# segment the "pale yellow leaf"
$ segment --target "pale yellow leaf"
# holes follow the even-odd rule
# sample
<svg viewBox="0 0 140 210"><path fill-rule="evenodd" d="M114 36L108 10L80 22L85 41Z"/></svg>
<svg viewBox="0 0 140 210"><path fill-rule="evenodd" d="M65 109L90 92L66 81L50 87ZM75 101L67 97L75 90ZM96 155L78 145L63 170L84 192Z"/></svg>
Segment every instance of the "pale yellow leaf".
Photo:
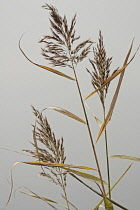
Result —
<svg viewBox="0 0 140 210"><path fill-rule="evenodd" d="M128 159L128 160L140 162L140 158L130 156L122 155L114 155L109 158L115 158Z"/></svg>
<svg viewBox="0 0 140 210"><path fill-rule="evenodd" d="M96 122L101 129L102 124L103 124L94 114L89 107L86 102L84 102L86 106L89 110L93 116L95 118Z"/></svg>
<svg viewBox="0 0 140 210"><path fill-rule="evenodd" d="M66 164L55 163L45 162L37 162L29 161L27 162L21 162L23 163L33 165L41 166L54 167L58 167L62 168L66 167L73 168L83 169L90 170L98 170L96 169L84 166L78 166Z"/></svg>
<svg viewBox="0 0 140 210"><path fill-rule="evenodd" d="M48 107L48 108L56 111L68 116L69 117L74 119L84 124L86 124L86 122L79 117L72 113L62 108L56 107Z"/></svg>
<svg viewBox="0 0 140 210"><path fill-rule="evenodd" d="M28 61L37 66L41 68L49 71L58 75L66 78L71 80L75 80L75 79L59 71L49 67L42 65L36 63L30 60L26 55L21 48L20 44L22 36L19 41L19 48L23 55L25 56Z"/></svg>
<svg viewBox="0 0 140 210"><path fill-rule="evenodd" d="M68 168L63 168L66 169L68 171L73 173L81 177L93 182L100 183L101 183L101 182L100 178L97 177L87 173L84 173L80 171L75 170ZM104 185L109 185L104 181L103 181Z"/></svg>

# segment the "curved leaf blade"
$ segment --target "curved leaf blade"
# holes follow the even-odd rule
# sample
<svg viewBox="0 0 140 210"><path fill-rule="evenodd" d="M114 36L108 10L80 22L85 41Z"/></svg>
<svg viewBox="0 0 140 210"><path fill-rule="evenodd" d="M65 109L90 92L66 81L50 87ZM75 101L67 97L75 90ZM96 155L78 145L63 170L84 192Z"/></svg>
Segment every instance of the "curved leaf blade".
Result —
<svg viewBox="0 0 140 210"><path fill-rule="evenodd" d="M101 128L101 127L103 123L103 122L100 121L94 114L89 107L86 102L84 102L86 106L89 110L95 119L96 122L100 128Z"/></svg>
<svg viewBox="0 0 140 210"><path fill-rule="evenodd" d="M51 206L52 208L56 210L57 208L52 205L53 203L63 207L67 209L68 209L67 206L66 206L51 199L41 196L40 196L29 189L25 187L22 188L24 188L30 192L31 193L28 193L20 191L20 193L33 197L41 200L45 202Z"/></svg>
<svg viewBox="0 0 140 210"><path fill-rule="evenodd" d="M72 113L64 109L57 107L48 107L48 108L56 111L68 116L69 117L74 119L84 124L86 124L86 122L79 117Z"/></svg>
<svg viewBox="0 0 140 210"><path fill-rule="evenodd" d="M42 65L40 65L36 63L31 62L33 63L33 64L39 67L49 71L58 75L64 77L68 79L76 81L75 80L75 79L59 71L49 67Z"/></svg>
<svg viewBox="0 0 140 210"><path fill-rule="evenodd" d="M140 162L140 158L130 156L122 155L114 155L109 158L115 158L128 159L128 160Z"/></svg>
<svg viewBox="0 0 140 210"><path fill-rule="evenodd" d="M24 192L20 191L20 193L30 196L36 198L43 200L48 202L57 203L56 201L49 199L45 197L40 196L36 194L31 194Z"/></svg>
<svg viewBox="0 0 140 210"><path fill-rule="evenodd" d="M86 173L84 173L80 171L75 170L68 168L64 168L64 169L77 175L90 181L95 182L100 184L101 183L100 178L97 177L93 175ZM109 185L104 181L102 182L106 185Z"/></svg>
<svg viewBox="0 0 140 210"><path fill-rule="evenodd" d="M19 41L19 48L22 53L27 60L31 63L43 69L47 70L60 76L64 77L68 79L76 81L75 80L75 79L59 71L49 67L42 65L36 63L29 59L22 49L20 44L22 36Z"/></svg>
<svg viewBox="0 0 140 210"><path fill-rule="evenodd" d="M55 167L66 168L64 167L73 168L83 169L90 170L98 170L96 169L84 166L78 166L66 164L55 163L45 162L34 162L30 161L28 162L21 162L23 163L32 165L43 166L51 167Z"/></svg>

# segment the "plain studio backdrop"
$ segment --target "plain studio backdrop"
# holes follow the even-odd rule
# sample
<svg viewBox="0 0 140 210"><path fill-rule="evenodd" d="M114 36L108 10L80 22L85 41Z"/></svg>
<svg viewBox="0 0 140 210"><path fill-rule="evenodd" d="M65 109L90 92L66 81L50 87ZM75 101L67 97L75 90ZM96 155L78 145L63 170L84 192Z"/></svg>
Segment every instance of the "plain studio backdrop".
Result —
<svg viewBox="0 0 140 210"><path fill-rule="evenodd" d="M31 108L31 104L40 111L49 106L58 106L67 109L83 118L83 114L76 86L73 82L32 65L21 53L18 47L18 42L22 34L25 33L21 41L21 47L25 52L33 61L44 65L48 65L47 61L41 56L41 46L38 42L43 35L50 34L48 15L48 11L40 7L44 4L48 3L52 4L58 8L61 15L66 14L69 20L77 13L76 33L81 35L81 41L89 38L97 42L100 29L103 35L107 53L109 57L113 56L112 71L116 68L122 66L132 40L135 36L133 54L140 43L140 25L139 27L140 14L139 10L140 4L138 0L119 0L115 1L109 0L89 0L85 1L75 0L54 0L50 1L18 0L9 1L1 0L0 3L0 101L0 184L0 208L4 207L7 201L10 191L10 185L7 179L10 180L11 167L15 162L34 159L19 154L2 149L3 148L20 152L24 149L31 149L32 133L32 125L34 122L34 118ZM126 71L112 119L108 127L109 151L109 155L123 154L138 157L140 156L140 133L139 124L140 114L139 110L140 104L140 62L140 51L137 55ZM64 137L65 150L67 157L66 162L70 164L91 166L96 168L89 139L85 126L69 118L51 110L47 110L45 113L52 128L58 138ZM22 186L27 187L38 195L59 201L60 195L60 190L58 186L53 185L45 178L37 175L41 168L27 165L19 164L14 167L13 172L14 190ZM137 161L113 191L112 198L129 209L134 210L139 209L139 203L140 183L139 179L140 169L140 165ZM89 210L93 208L101 198L91 192L72 178L68 178L68 193L70 200L81 210ZM45 202L19 193L25 189L19 189L14 193L6 210L24 210L31 209L38 210L52 209ZM86 67L92 70L87 58L83 63L78 66L77 71L84 98L93 90L90 80L90 76L86 71ZM111 175L111 183L113 184L122 174L130 163L128 160L110 159ZM93 96L87 102L90 107L96 116L102 119L101 105L97 96ZM103 139L101 138L97 146L101 167L106 171ZM117 77L110 85L109 93L107 99L107 106L108 108L118 80ZM92 117L90 117L94 138L97 134L98 128ZM71 76L74 76L70 69L66 68L57 68L57 69ZM90 56L91 60L93 55L91 52ZM104 177L106 178L105 172L103 172ZM89 183L94 187L94 183Z"/></svg>

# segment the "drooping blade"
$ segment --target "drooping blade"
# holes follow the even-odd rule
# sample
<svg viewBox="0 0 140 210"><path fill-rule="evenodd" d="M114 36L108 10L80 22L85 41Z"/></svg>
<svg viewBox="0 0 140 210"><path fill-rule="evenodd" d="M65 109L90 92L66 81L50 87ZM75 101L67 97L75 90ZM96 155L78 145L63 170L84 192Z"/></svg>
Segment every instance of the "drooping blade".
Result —
<svg viewBox="0 0 140 210"><path fill-rule="evenodd" d="M48 107L48 108L56 111L68 116L71 118L72 118L84 124L86 124L86 122L79 117L72 113L67 110L63 109L64 108L54 107Z"/></svg>
<svg viewBox="0 0 140 210"><path fill-rule="evenodd" d="M75 79L59 71L49 67L42 65L36 63L30 60L26 55L21 48L20 44L22 36L19 41L19 48L22 53L24 56L24 58L25 56L27 60L33 64L41 68L49 71L58 75L66 78L71 80L75 80Z"/></svg>

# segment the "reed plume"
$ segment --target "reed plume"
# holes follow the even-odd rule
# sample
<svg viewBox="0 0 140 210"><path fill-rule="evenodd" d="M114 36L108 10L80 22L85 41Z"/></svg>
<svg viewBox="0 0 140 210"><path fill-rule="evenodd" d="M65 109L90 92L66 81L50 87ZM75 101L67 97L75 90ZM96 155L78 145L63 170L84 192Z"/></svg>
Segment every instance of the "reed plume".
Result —
<svg viewBox="0 0 140 210"><path fill-rule="evenodd" d="M42 113L37 110L32 106L33 112L37 120L36 121L36 129L35 133L36 139L40 144L41 142L41 146L38 146L38 154L34 143L31 144L33 145L35 150L31 151L32 150L23 150L31 154L34 158L38 159L38 155L41 162L59 163L63 164L65 163L66 157L64 151L63 138L59 139L56 139L55 135L50 126L46 117L44 117ZM49 167L45 167L45 170L46 168L48 172L46 173L44 169L41 173L40 171L40 175L46 177L50 179L50 181L58 185L63 186L63 184L66 186L66 172L65 174L61 168L59 168L55 167L50 169ZM62 182L61 178L63 179L63 183Z"/></svg>
<svg viewBox="0 0 140 210"><path fill-rule="evenodd" d="M108 58L107 59L107 54L104 46L103 37L101 33L101 31L99 31L99 35L98 42L96 47L93 47L93 53L94 57L93 60L89 59L90 62L93 68L92 74L87 68L88 71L91 75L92 81L91 81L94 88L96 89L102 86L107 79L109 78L110 74L110 66L112 61L112 57ZM109 85L111 83L107 83L103 88L98 91L98 94L103 105L107 94Z"/></svg>
<svg viewBox="0 0 140 210"><path fill-rule="evenodd" d="M73 68L72 63L76 66L77 64L83 60L87 56L90 51L90 48L93 42L89 39L82 42L77 45L76 46L76 41L80 39L80 38L81 37L76 35L75 27L76 21L76 15L73 17L69 27L68 22L66 17L64 14L64 17L60 16L57 9L53 6L46 4L42 7L50 11L50 16L51 16L50 20L51 28L51 35L44 36L39 42L45 44L45 46L42 50L42 54L44 58L48 61L54 66L68 67Z"/></svg>

